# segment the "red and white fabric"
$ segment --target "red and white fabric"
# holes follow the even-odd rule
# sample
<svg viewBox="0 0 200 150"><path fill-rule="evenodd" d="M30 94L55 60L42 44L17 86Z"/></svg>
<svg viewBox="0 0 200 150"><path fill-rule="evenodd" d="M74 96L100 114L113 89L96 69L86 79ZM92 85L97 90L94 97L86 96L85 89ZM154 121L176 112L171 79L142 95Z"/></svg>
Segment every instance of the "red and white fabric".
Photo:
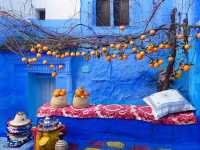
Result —
<svg viewBox="0 0 200 150"><path fill-rule="evenodd" d="M90 107L82 109L78 109L73 107L74 106L67 106L63 108L53 108L50 104L46 104L39 108L37 116L39 117L52 116L60 116L74 118L108 118L123 119L140 120L154 123L167 124L178 125L191 124L195 124L197 120L196 119L195 114L192 112L185 112L173 114L167 116L158 120L155 119L153 115L152 110L150 106L146 106L126 105L120 105L116 104L106 105L91 105Z"/></svg>

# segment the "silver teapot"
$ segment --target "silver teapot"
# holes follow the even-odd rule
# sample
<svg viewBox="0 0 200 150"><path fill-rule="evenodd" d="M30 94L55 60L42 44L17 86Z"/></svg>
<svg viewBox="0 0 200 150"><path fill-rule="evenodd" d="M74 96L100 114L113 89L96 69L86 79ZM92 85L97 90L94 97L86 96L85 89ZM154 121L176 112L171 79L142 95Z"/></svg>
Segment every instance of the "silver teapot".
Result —
<svg viewBox="0 0 200 150"><path fill-rule="evenodd" d="M68 150L68 143L66 141L62 140L58 140L56 143L55 148L55 150Z"/></svg>

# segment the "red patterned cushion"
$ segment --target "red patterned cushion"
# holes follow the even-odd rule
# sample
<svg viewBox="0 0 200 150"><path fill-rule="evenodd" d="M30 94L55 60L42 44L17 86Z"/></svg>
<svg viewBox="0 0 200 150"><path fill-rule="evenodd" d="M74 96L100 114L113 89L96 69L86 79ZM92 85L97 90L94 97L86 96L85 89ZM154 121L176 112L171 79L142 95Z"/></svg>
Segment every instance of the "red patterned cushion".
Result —
<svg viewBox="0 0 200 150"><path fill-rule="evenodd" d="M49 104L44 104L38 111L37 117L52 116L60 116L74 118L107 118L126 119L141 120L154 123L171 124L181 125L186 124L192 124L196 123L196 118L194 113L192 112L185 112L174 114L172 114L163 118L159 120L155 120L155 119L152 113L151 107L147 106L124 105L113 104L109 105L91 105L90 107L82 109L78 109L73 107L74 106L67 106L63 108L54 108Z"/></svg>

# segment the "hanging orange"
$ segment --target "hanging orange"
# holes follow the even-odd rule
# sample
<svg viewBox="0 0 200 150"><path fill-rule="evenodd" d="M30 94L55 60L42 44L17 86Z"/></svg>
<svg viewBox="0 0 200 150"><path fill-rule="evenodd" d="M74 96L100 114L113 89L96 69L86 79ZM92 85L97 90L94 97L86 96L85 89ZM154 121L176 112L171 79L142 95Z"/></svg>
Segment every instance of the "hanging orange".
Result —
<svg viewBox="0 0 200 150"><path fill-rule="evenodd" d="M52 52L51 51L47 51L47 55L52 55Z"/></svg>
<svg viewBox="0 0 200 150"><path fill-rule="evenodd" d="M149 34L153 36L156 35L156 31L152 29L152 30L149 31Z"/></svg>
<svg viewBox="0 0 200 150"><path fill-rule="evenodd" d="M180 71L176 72L175 77L176 78L178 79L182 77L182 73L183 72Z"/></svg>
<svg viewBox="0 0 200 150"><path fill-rule="evenodd" d="M48 51L48 47L46 46L45 45L42 49L45 51Z"/></svg>
<svg viewBox="0 0 200 150"><path fill-rule="evenodd" d="M56 56L57 52L55 51L53 51L52 54L52 56Z"/></svg>
<svg viewBox="0 0 200 150"><path fill-rule="evenodd" d="M65 54L61 54L60 57L61 59L65 58Z"/></svg>
<svg viewBox="0 0 200 150"><path fill-rule="evenodd" d="M153 52L158 52L158 47L154 47L153 50Z"/></svg>
<svg viewBox="0 0 200 150"><path fill-rule="evenodd" d="M110 48L114 48L116 46L114 44L110 44Z"/></svg>
<svg viewBox="0 0 200 150"><path fill-rule="evenodd" d="M117 55L116 54L112 54L111 56L113 59L117 58Z"/></svg>
<svg viewBox="0 0 200 150"><path fill-rule="evenodd" d="M109 55L106 56L106 61L111 61L111 56Z"/></svg>
<svg viewBox="0 0 200 150"><path fill-rule="evenodd" d="M37 62L37 58L32 58L32 62Z"/></svg>
<svg viewBox="0 0 200 150"><path fill-rule="evenodd" d="M184 65L182 69L186 72L188 72L190 69L190 65Z"/></svg>
<svg viewBox="0 0 200 150"><path fill-rule="evenodd" d="M115 49L120 50L121 48L121 44L116 44L115 47Z"/></svg>
<svg viewBox="0 0 200 150"><path fill-rule="evenodd" d="M67 57L70 55L69 52L65 52L64 54L66 58Z"/></svg>
<svg viewBox="0 0 200 150"><path fill-rule="evenodd" d="M42 48L42 45L41 44L37 44L36 47L38 48Z"/></svg>
<svg viewBox="0 0 200 150"><path fill-rule="evenodd" d="M165 48L165 44L161 43L160 42L159 47L160 49L164 49Z"/></svg>
<svg viewBox="0 0 200 150"><path fill-rule="evenodd" d="M200 39L200 33L197 33L196 37L199 39Z"/></svg>
<svg viewBox="0 0 200 150"><path fill-rule="evenodd" d="M64 66L63 65L59 65L58 68L59 70L63 70L64 68Z"/></svg>
<svg viewBox="0 0 200 150"><path fill-rule="evenodd" d="M84 56L86 55L86 52L81 52L81 55Z"/></svg>
<svg viewBox="0 0 200 150"><path fill-rule="evenodd" d="M126 54L124 54L122 55L123 59L127 59L128 57L128 55Z"/></svg>
<svg viewBox="0 0 200 150"><path fill-rule="evenodd" d="M145 52L144 51L142 51L138 52L142 55L143 58L145 54Z"/></svg>
<svg viewBox="0 0 200 150"><path fill-rule="evenodd" d="M154 68L156 68L160 67L160 64L157 62L154 63Z"/></svg>
<svg viewBox="0 0 200 150"><path fill-rule="evenodd" d="M140 53L137 53L136 56L137 61L138 60L142 60L144 57L145 56Z"/></svg>
<svg viewBox="0 0 200 150"><path fill-rule="evenodd" d="M56 54L56 58L60 58L61 55L60 54Z"/></svg>
<svg viewBox="0 0 200 150"><path fill-rule="evenodd" d="M186 50L190 49L191 46L189 44L185 44L184 47L185 51Z"/></svg>
<svg viewBox="0 0 200 150"><path fill-rule="evenodd" d="M77 58L78 57L82 54L78 51L76 53Z"/></svg>
<svg viewBox="0 0 200 150"><path fill-rule="evenodd" d="M140 38L141 41L144 41L146 39L146 35L141 35Z"/></svg>
<svg viewBox="0 0 200 150"><path fill-rule="evenodd" d="M27 62L28 61L26 57L22 57L21 61L23 62Z"/></svg>
<svg viewBox="0 0 200 150"><path fill-rule="evenodd" d="M164 63L163 59L159 59L158 62L159 65L162 65Z"/></svg>
<svg viewBox="0 0 200 150"><path fill-rule="evenodd" d="M33 47L29 50L33 53L36 53L36 49Z"/></svg>
<svg viewBox="0 0 200 150"><path fill-rule="evenodd" d="M94 56L95 54L96 56L96 51L94 50L93 49L90 53L90 55Z"/></svg>
<svg viewBox="0 0 200 150"><path fill-rule="evenodd" d="M134 47L130 50L134 53L138 52L137 51L137 48L135 47Z"/></svg>
<svg viewBox="0 0 200 150"><path fill-rule="evenodd" d="M70 55L71 56L73 57L76 56L75 52L71 52Z"/></svg>
<svg viewBox="0 0 200 150"><path fill-rule="evenodd" d="M52 77L56 77L58 75L57 72L52 72L51 75Z"/></svg>
<svg viewBox="0 0 200 150"><path fill-rule="evenodd" d="M51 69L53 69L55 66L56 65L52 64L48 67Z"/></svg>

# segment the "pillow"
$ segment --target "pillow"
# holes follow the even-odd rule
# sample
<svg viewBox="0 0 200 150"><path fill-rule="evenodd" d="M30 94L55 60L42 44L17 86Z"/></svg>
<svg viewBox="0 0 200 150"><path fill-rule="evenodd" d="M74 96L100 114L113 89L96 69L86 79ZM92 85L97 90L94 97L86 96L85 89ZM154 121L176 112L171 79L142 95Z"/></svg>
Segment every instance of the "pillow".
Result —
<svg viewBox="0 0 200 150"><path fill-rule="evenodd" d="M173 89L168 90L164 91L163 91L156 93L144 98L143 100L152 108L152 112L156 120L157 120L169 114L174 113L188 111L194 111L195 109L178 91Z"/></svg>

